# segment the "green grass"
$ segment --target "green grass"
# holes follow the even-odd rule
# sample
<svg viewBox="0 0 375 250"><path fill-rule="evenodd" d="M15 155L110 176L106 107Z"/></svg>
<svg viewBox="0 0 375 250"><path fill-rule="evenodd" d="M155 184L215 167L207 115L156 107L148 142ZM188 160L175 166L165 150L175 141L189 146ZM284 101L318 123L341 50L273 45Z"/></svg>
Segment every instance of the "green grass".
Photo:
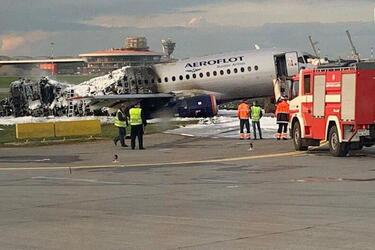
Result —
<svg viewBox="0 0 375 250"><path fill-rule="evenodd" d="M6 126L4 125L0 125L0 144L8 143L10 142L14 142L16 141L15 134L15 126L13 125Z"/></svg>
<svg viewBox="0 0 375 250"><path fill-rule="evenodd" d="M58 81L65 82L66 82L70 84L78 84L85 81L86 81L97 76L87 75L57 75L53 77L50 78ZM11 82L12 82L18 79L20 77L14 76L0 76L0 88L8 88ZM42 77L36 76L26 76L24 77L29 78L32 80L38 80Z"/></svg>
<svg viewBox="0 0 375 250"><path fill-rule="evenodd" d="M9 84L13 81L17 80L20 77L15 77L1 76L0 79L0 88L5 88L9 87Z"/></svg>
<svg viewBox="0 0 375 250"><path fill-rule="evenodd" d="M28 140L30 146L41 145L47 145L63 143L76 143L88 141L93 139L88 136L75 136L77 137L55 138L46 138L46 141L42 142L43 138L36 139L32 139ZM172 121L174 122L152 124L148 124L145 129L145 134L150 134L159 133L171 129L190 124L195 124L197 121L188 121L180 122ZM0 125L0 143L0 147L8 144L15 145L12 143L22 143L26 141L25 139L20 140L16 139L15 130L15 125L4 126L6 125ZM102 124L102 134L94 137L96 139L103 139L105 140L112 139L118 135L118 128L111 124ZM130 135L130 128L127 128L127 134Z"/></svg>
<svg viewBox="0 0 375 250"><path fill-rule="evenodd" d="M4 99L4 98L8 97L8 93L6 93L0 92L0 100Z"/></svg>

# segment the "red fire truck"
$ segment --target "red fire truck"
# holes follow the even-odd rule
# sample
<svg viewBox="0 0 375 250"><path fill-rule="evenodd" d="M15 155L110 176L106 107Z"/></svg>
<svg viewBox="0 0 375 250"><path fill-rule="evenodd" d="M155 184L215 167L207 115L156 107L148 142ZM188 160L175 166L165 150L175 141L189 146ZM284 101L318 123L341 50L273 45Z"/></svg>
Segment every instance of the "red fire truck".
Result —
<svg viewBox="0 0 375 250"><path fill-rule="evenodd" d="M304 69L300 71L299 75L292 77L289 89L290 109L291 113L290 118L290 130L294 145L296 150L307 150L308 146L319 146L321 141L328 141L329 145L330 151L334 156L345 156L351 150L359 150L364 146L369 147L375 144L375 62L357 62L345 67L319 67L315 69Z"/></svg>

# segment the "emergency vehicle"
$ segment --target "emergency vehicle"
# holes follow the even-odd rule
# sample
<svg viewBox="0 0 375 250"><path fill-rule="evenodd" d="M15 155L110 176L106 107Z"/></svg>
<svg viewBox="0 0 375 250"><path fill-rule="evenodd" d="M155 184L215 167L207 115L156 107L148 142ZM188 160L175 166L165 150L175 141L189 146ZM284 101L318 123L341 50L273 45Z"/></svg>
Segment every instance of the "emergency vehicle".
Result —
<svg viewBox="0 0 375 250"><path fill-rule="evenodd" d="M360 150L363 146L369 147L375 144L375 62L356 62L346 66L332 66L318 67L314 69L303 69L291 79L289 85L290 122L289 126L295 149L300 151L308 149L308 146L319 146L321 141L328 141L330 152L335 156L346 156L350 150Z"/></svg>

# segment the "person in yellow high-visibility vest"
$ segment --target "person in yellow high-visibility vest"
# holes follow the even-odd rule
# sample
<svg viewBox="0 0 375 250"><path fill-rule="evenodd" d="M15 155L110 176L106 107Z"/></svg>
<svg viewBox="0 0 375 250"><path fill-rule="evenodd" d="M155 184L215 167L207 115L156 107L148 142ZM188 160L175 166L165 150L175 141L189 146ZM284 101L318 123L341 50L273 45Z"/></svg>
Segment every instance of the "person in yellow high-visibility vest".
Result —
<svg viewBox="0 0 375 250"><path fill-rule="evenodd" d="M116 115L113 120L114 121L114 125L118 128L118 136L113 139L114 144L117 146L118 141L120 141L122 147L128 147L125 143L126 132L126 128L129 124L128 123L128 118L126 112L126 107L124 106L120 106L122 107L118 109L116 113Z"/></svg>
<svg viewBox="0 0 375 250"><path fill-rule="evenodd" d="M257 101L254 101L252 107L251 105L250 113L250 117L252 122L254 138L256 141L257 137L256 128L258 129L259 134L259 138L262 139L262 133L260 123L260 119L262 118L263 114L261 107L258 105Z"/></svg>
<svg viewBox="0 0 375 250"><path fill-rule="evenodd" d="M141 108L139 103L129 110L130 123L131 129L131 147L134 151L135 147L135 141L138 136L138 140L139 148L141 150L145 149L143 146L143 140L144 128L147 124L144 114Z"/></svg>

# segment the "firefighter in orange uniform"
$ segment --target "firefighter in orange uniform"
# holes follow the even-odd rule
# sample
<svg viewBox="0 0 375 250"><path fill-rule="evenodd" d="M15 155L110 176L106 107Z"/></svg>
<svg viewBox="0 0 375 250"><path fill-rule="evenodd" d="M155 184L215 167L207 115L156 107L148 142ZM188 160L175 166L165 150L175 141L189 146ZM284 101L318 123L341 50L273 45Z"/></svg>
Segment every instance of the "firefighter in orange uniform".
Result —
<svg viewBox="0 0 375 250"><path fill-rule="evenodd" d="M242 100L241 104L238 106L237 115L240 121L240 138L241 140L246 139L250 139L250 125L249 121L250 113L250 107L247 101L248 100ZM247 133L244 133L244 126L246 126L246 129Z"/></svg>
<svg viewBox="0 0 375 250"><path fill-rule="evenodd" d="M278 127L278 131L276 135L277 140L284 139L282 140L287 140L287 129L289 121L289 113L290 115L289 105L286 97L281 97L278 102L276 109L276 115Z"/></svg>

